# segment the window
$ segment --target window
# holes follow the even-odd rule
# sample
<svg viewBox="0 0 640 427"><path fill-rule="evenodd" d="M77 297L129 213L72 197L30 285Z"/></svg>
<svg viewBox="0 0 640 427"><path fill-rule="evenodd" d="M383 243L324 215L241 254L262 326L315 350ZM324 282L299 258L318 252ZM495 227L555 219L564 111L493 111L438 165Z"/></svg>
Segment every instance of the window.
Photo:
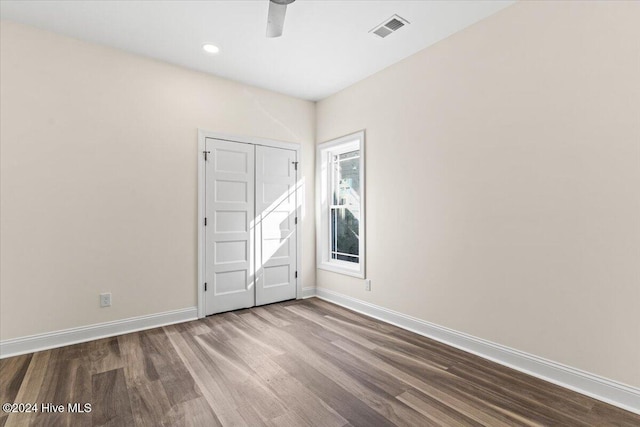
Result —
<svg viewBox="0 0 640 427"><path fill-rule="evenodd" d="M317 214L318 268L364 278L365 255L364 200L364 130L363 131L321 144L317 147Z"/></svg>

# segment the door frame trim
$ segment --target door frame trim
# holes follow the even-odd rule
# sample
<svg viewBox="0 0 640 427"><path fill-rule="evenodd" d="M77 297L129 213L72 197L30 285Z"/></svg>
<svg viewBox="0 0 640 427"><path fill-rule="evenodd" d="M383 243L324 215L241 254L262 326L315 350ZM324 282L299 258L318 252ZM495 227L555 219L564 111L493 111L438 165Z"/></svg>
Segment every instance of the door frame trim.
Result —
<svg viewBox="0 0 640 427"><path fill-rule="evenodd" d="M206 317L204 285L206 263L205 258L205 239L204 220L206 213L206 206L205 199L206 195L205 186L206 181L204 156L202 154L205 149L206 138L218 139L232 142L259 145L296 151L296 157L298 165L302 165L302 153L301 144L256 137L235 135L209 131L202 129L198 129L197 161L198 169L197 228L197 281L196 285L197 299L197 312L198 318ZM297 202L296 215L300 219L296 225L296 260L298 275L296 279L296 299L303 299L302 269L302 235L301 231L302 217L302 206L304 206L304 195L301 168L298 166L296 174L296 198Z"/></svg>

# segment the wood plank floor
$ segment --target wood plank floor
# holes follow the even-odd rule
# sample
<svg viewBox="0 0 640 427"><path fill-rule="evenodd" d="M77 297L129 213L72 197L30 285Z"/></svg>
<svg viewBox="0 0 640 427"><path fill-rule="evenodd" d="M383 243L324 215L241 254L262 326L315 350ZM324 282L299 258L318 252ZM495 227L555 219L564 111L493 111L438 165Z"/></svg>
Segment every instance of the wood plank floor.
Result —
<svg viewBox="0 0 640 427"><path fill-rule="evenodd" d="M1 414L0 426L215 426L219 425L278 426L510 426L591 426L595 425L640 426L640 416L633 414L417 335L314 298L222 314L196 321L0 360L0 402L92 403L91 413L57 413Z"/></svg>

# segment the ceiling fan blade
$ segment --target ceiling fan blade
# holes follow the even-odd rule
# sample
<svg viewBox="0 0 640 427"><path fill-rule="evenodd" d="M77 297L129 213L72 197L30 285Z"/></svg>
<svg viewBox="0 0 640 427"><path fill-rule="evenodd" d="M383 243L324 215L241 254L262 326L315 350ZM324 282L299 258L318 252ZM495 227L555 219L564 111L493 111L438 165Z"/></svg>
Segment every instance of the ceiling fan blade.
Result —
<svg viewBox="0 0 640 427"><path fill-rule="evenodd" d="M283 32L284 20L286 12L287 6L286 4L278 4L272 1L269 1L268 21L267 25L266 36L269 37L280 37Z"/></svg>

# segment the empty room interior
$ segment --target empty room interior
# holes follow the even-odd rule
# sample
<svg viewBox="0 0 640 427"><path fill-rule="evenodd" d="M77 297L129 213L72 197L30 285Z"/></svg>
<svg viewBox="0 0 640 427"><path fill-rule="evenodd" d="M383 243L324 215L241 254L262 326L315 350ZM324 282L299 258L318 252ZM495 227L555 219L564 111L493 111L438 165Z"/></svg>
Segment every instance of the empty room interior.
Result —
<svg viewBox="0 0 640 427"><path fill-rule="evenodd" d="M448 1L360 0L126 1L0 1L0 426L640 426L640 1Z"/></svg>

